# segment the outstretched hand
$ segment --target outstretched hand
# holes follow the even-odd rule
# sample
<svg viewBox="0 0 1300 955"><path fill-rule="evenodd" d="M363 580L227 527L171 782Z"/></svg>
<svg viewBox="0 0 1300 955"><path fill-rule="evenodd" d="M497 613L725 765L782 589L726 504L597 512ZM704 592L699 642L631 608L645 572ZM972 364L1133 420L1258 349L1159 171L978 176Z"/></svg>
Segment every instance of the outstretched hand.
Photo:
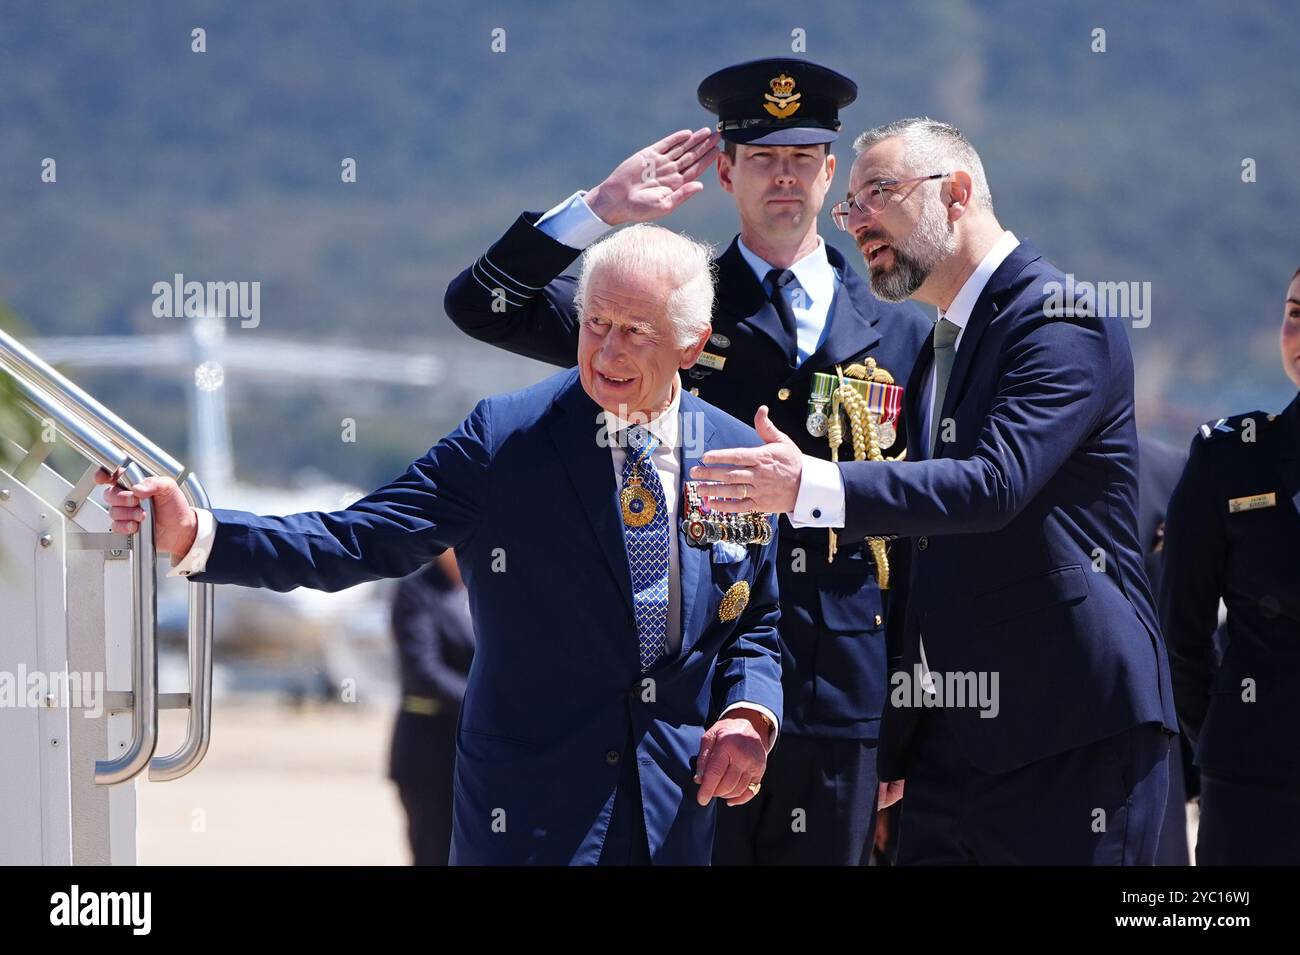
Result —
<svg viewBox="0 0 1300 955"><path fill-rule="evenodd" d="M803 456L797 445L770 421L767 406L761 406L755 416L755 429L765 444L756 448L739 448L709 451L702 456L702 465L691 468L691 479L717 483L700 487L700 491L713 510L736 513L755 511L780 514L794 512L802 475Z"/></svg>

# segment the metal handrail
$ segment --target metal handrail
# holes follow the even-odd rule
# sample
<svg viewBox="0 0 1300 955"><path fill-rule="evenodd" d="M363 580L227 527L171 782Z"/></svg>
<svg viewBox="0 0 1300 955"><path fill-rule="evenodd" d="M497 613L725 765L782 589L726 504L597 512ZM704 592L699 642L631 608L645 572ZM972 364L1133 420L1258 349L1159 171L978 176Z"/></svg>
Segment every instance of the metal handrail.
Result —
<svg viewBox="0 0 1300 955"><path fill-rule="evenodd" d="M211 687L213 668L213 624L215 587L211 584L190 583L188 595L188 651L190 698L187 734L180 748L168 756L156 757L150 762L149 780L161 782L178 779L192 770L205 757L210 741L211 713ZM197 478L190 472L181 484L181 489L192 506L206 509L210 507L207 495Z"/></svg>
<svg viewBox="0 0 1300 955"><path fill-rule="evenodd" d="M141 533L135 537L132 599L133 615L136 625L136 639L132 645L132 743L122 755L114 759L96 761L94 779L97 784L110 785L128 781L140 773L152 760L157 744L158 706L156 624L156 555L151 533ZM130 462L122 473L129 487L145 477L138 464ZM151 526L153 514L152 501L139 502L146 512L145 526Z"/></svg>
<svg viewBox="0 0 1300 955"><path fill-rule="evenodd" d="M175 780L192 770L203 759L210 741L211 715L212 647L214 590L211 584L191 583L188 596L189 715L185 739L175 753L155 758L158 701L156 671L156 557L151 533L136 536L133 599L137 638L133 645L132 746L118 759L96 763L96 783L111 784L132 778L147 765L152 781ZM50 420L76 450L112 473L120 487L130 488L148 473L173 477L191 507L208 508L210 503L199 479L171 456L4 331L0 329L0 367L16 380L21 402L36 415ZM152 524L152 506L142 500L147 513L146 527Z"/></svg>

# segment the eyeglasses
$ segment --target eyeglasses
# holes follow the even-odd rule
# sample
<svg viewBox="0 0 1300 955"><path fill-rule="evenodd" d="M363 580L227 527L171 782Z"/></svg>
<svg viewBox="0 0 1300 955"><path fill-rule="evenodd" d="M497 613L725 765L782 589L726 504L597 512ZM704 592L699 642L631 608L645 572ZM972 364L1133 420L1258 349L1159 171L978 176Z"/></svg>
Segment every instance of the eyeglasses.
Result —
<svg viewBox="0 0 1300 955"><path fill-rule="evenodd" d="M890 193L885 191L904 185L934 180L946 179L952 173L939 173L902 179L889 179L876 182L864 188L854 195L835 204L831 210L831 216L836 226L843 231L848 231L848 219L854 206L868 217L878 214L884 210L889 200Z"/></svg>

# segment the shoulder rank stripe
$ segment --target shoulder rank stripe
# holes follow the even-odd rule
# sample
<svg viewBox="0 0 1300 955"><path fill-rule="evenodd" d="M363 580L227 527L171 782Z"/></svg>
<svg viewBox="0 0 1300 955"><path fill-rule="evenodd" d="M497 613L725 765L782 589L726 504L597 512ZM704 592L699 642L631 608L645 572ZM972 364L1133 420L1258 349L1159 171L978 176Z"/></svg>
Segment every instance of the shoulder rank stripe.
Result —
<svg viewBox="0 0 1300 955"><path fill-rule="evenodd" d="M490 280L498 284L509 286L510 290L520 295L530 298L542 289L534 287L520 281L493 263L486 253L479 257L478 264Z"/></svg>
<svg viewBox="0 0 1300 955"><path fill-rule="evenodd" d="M476 281L486 292L495 297L499 291L504 297L508 305L519 307L526 305L534 297L530 295L523 295L507 287L501 283L492 281L492 276L476 262L470 273Z"/></svg>
<svg viewBox="0 0 1300 955"><path fill-rule="evenodd" d="M1200 430L1203 438L1210 438L1214 432L1225 433L1232 433L1234 429L1227 425L1228 418L1221 418L1213 422L1208 422L1200 426Z"/></svg>

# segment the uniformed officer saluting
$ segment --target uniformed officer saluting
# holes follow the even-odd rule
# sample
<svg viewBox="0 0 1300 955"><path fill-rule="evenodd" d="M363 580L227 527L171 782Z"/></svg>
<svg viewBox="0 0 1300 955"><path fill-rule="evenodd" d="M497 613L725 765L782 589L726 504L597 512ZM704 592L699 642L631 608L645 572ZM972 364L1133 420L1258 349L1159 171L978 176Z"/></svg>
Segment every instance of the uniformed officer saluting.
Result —
<svg viewBox="0 0 1300 955"><path fill-rule="evenodd" d="M1295 734L1300 722L1300 394L1278 415L1256 412L1206 423L1193 440L1188 463L1168 509L1161 602L1179 721L1194 746L1202 777L1200 826L1196 854L1198 864L1300 864L1300 753ZM1300 389L1300 273L1298 269L1287 291L1280 341L1284 369L1293 384ZM1219 663L1212 644L1220 598L1227 605L1226 647Z"/></svg>
<svg viewBox="0 0 1300 955"><path fill-rule="evenodd" d="M704 187L699 178L715 160L720 184L735 198L742 231L717 261L717 301L710 344L684 380L694 393L742 420L752 420L759 406L769 405L771 423L797 440L803 452L829 458L828 440L807 430L812 375L872 359L901 384L932 324L911 306L881 303L839 253L818 236L817 218L836 171L829 144L839 137L838 111L856 98L856 84L833 70L795 58L756 60L718 71L699 85L699 102L719 117L718 130L679 131L633 154L592 190L578 192L543 215L525 212L483 256L450 283L445 299L446 314L468 335L522 355L564 366L574 364L578 329L571 278L561 274L589 243L618 224L662 218ZM825 529L795 529L782 520L779 564L785 719L760 792L744 806L721 809L713 862L720 864L861 864L869 857L874 826L876 738L887 682L883 605L869 548L861 540L841 539L832 564ZM901 434L888 454L903 450Z"/></svg>

